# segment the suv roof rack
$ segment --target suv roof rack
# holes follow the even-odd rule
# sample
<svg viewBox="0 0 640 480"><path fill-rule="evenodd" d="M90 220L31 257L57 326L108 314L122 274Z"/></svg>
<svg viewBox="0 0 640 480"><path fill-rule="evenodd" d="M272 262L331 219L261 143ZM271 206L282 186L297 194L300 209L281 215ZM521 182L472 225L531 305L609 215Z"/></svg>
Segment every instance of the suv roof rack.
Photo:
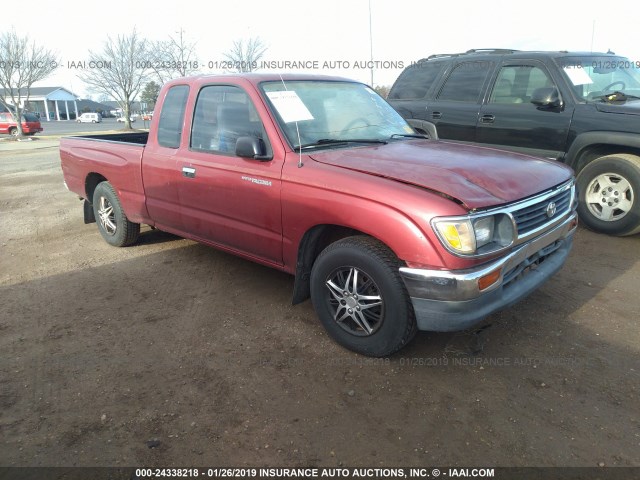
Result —
<svg viewBox="0 0 640 480"><path fill-rule="evenodd" d="M471 49L464 52L457 53L437 54L433 54L429 56L425 59L419 60L421 61L439 58L450 57L455 57L470 54L476 53L481 54L481 53L494 54L505 54L519 52L519 50L511 49L485 48L487 49Z"/></svg>
<svg viewBox="0 0 640 480"><path fill-rule="evenodd" d="M502 53L514 53L519 51L520 50L510 49L486 48L484 49L471 49L464 53L495 53L497 54Z"/></svg>

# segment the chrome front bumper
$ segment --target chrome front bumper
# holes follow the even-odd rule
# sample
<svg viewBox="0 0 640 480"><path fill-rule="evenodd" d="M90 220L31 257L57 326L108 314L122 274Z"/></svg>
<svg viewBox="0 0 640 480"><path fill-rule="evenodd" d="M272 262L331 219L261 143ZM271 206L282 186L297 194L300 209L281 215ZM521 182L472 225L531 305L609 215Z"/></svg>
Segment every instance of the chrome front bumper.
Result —
<svg viewBox="0 0 640 480"><path fill-rule="evenodd" d="M577 224L577 215L574 211L566 220L551 230L519 247L506 256L487 264L471 269L451 271L405 268L399 269L412 301L419 329L434 331L454 331L466 328L495 312L514 304L534 291L560 269L568 256ZM498 280L484 289L479 288L479 280L496 270L500 270Z"/></svg>

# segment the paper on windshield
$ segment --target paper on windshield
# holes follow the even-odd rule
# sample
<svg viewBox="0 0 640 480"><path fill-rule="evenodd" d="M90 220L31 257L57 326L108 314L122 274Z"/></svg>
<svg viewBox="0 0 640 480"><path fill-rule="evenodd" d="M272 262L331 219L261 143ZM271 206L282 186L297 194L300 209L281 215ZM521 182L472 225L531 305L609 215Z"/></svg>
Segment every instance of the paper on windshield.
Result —
<svg viewBox="0 0 640 480"><path fill-rule="evenodd" d="M589 76L584 69L579 66L565 66L564 69L565 72L574 86L592 84L593 82Z"/></svg>
<svg viewBox="0 0 640 480"><path fill-rule="evenodd" d="M306 106L299 97L295 91L289 90L285 91L279 91L265 92L285 123L308 120L313 120L314 118Z"/></svg>

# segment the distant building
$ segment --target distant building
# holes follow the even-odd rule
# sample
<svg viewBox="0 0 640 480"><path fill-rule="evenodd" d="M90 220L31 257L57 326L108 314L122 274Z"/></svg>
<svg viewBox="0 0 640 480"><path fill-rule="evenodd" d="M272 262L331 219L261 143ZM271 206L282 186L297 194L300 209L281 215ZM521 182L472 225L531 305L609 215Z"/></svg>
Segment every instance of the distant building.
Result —
<svg viewBox="0 0 640 480"><path fill-rule="evenodd" d="M117 116L122 116L124 111L120 102L116 101L105 101L101 103L110 108L110 113ZM146 112L146 108L149 104L136 101L131 102L131 114L144 113Z"/></svg>
<svg viewBox="0 0 640 480"><path fill-rule="evenodd" d="M30 92L28 105L24 106L24 102L26 95L26 89L21 90L22 103L22 108L33 113L38 114L41 118L48 121L53 120L69 120L77 118L79 114L78 103L79 97L72 92L62 87L31 87ZM5 93L4 89L0 89L0 94L9 105L11 102L11 98L7 96L9 92Z"/></svg>
<svg viewBox="0 0 640 480"><path fill-rule="evenodd" d="M90 100L78 100L77 103L80 114L88 112L96 113L100 113L103 117L107 117L111 115L110 112L113 108L103 103L97 102Z"/></svg>

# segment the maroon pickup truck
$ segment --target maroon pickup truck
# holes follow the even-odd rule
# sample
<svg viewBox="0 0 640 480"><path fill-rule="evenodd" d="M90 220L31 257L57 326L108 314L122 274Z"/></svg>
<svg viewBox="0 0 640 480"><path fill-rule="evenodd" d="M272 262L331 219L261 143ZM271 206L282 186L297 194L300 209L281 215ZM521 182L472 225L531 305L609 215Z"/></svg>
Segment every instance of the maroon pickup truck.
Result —
<svg viewBox="0 0 640 480"><path fill-rule="evenodd" d="M103 238L115 247L134 244L143 223L241 256L295 275L293 303L309 298L328 333L343 346L366 355L386 356L408 343L417 330L448 331L464 329L531 293L561 268L568 255L577 224L574 179L571 169L553 161L492 149L423 139L381 98L365 84L334 77L252 74L232 76L203 76L173 80L162 88L149 132L63 138L59 149L66 186L84 200L85 223L96 222Z"/></svg>

